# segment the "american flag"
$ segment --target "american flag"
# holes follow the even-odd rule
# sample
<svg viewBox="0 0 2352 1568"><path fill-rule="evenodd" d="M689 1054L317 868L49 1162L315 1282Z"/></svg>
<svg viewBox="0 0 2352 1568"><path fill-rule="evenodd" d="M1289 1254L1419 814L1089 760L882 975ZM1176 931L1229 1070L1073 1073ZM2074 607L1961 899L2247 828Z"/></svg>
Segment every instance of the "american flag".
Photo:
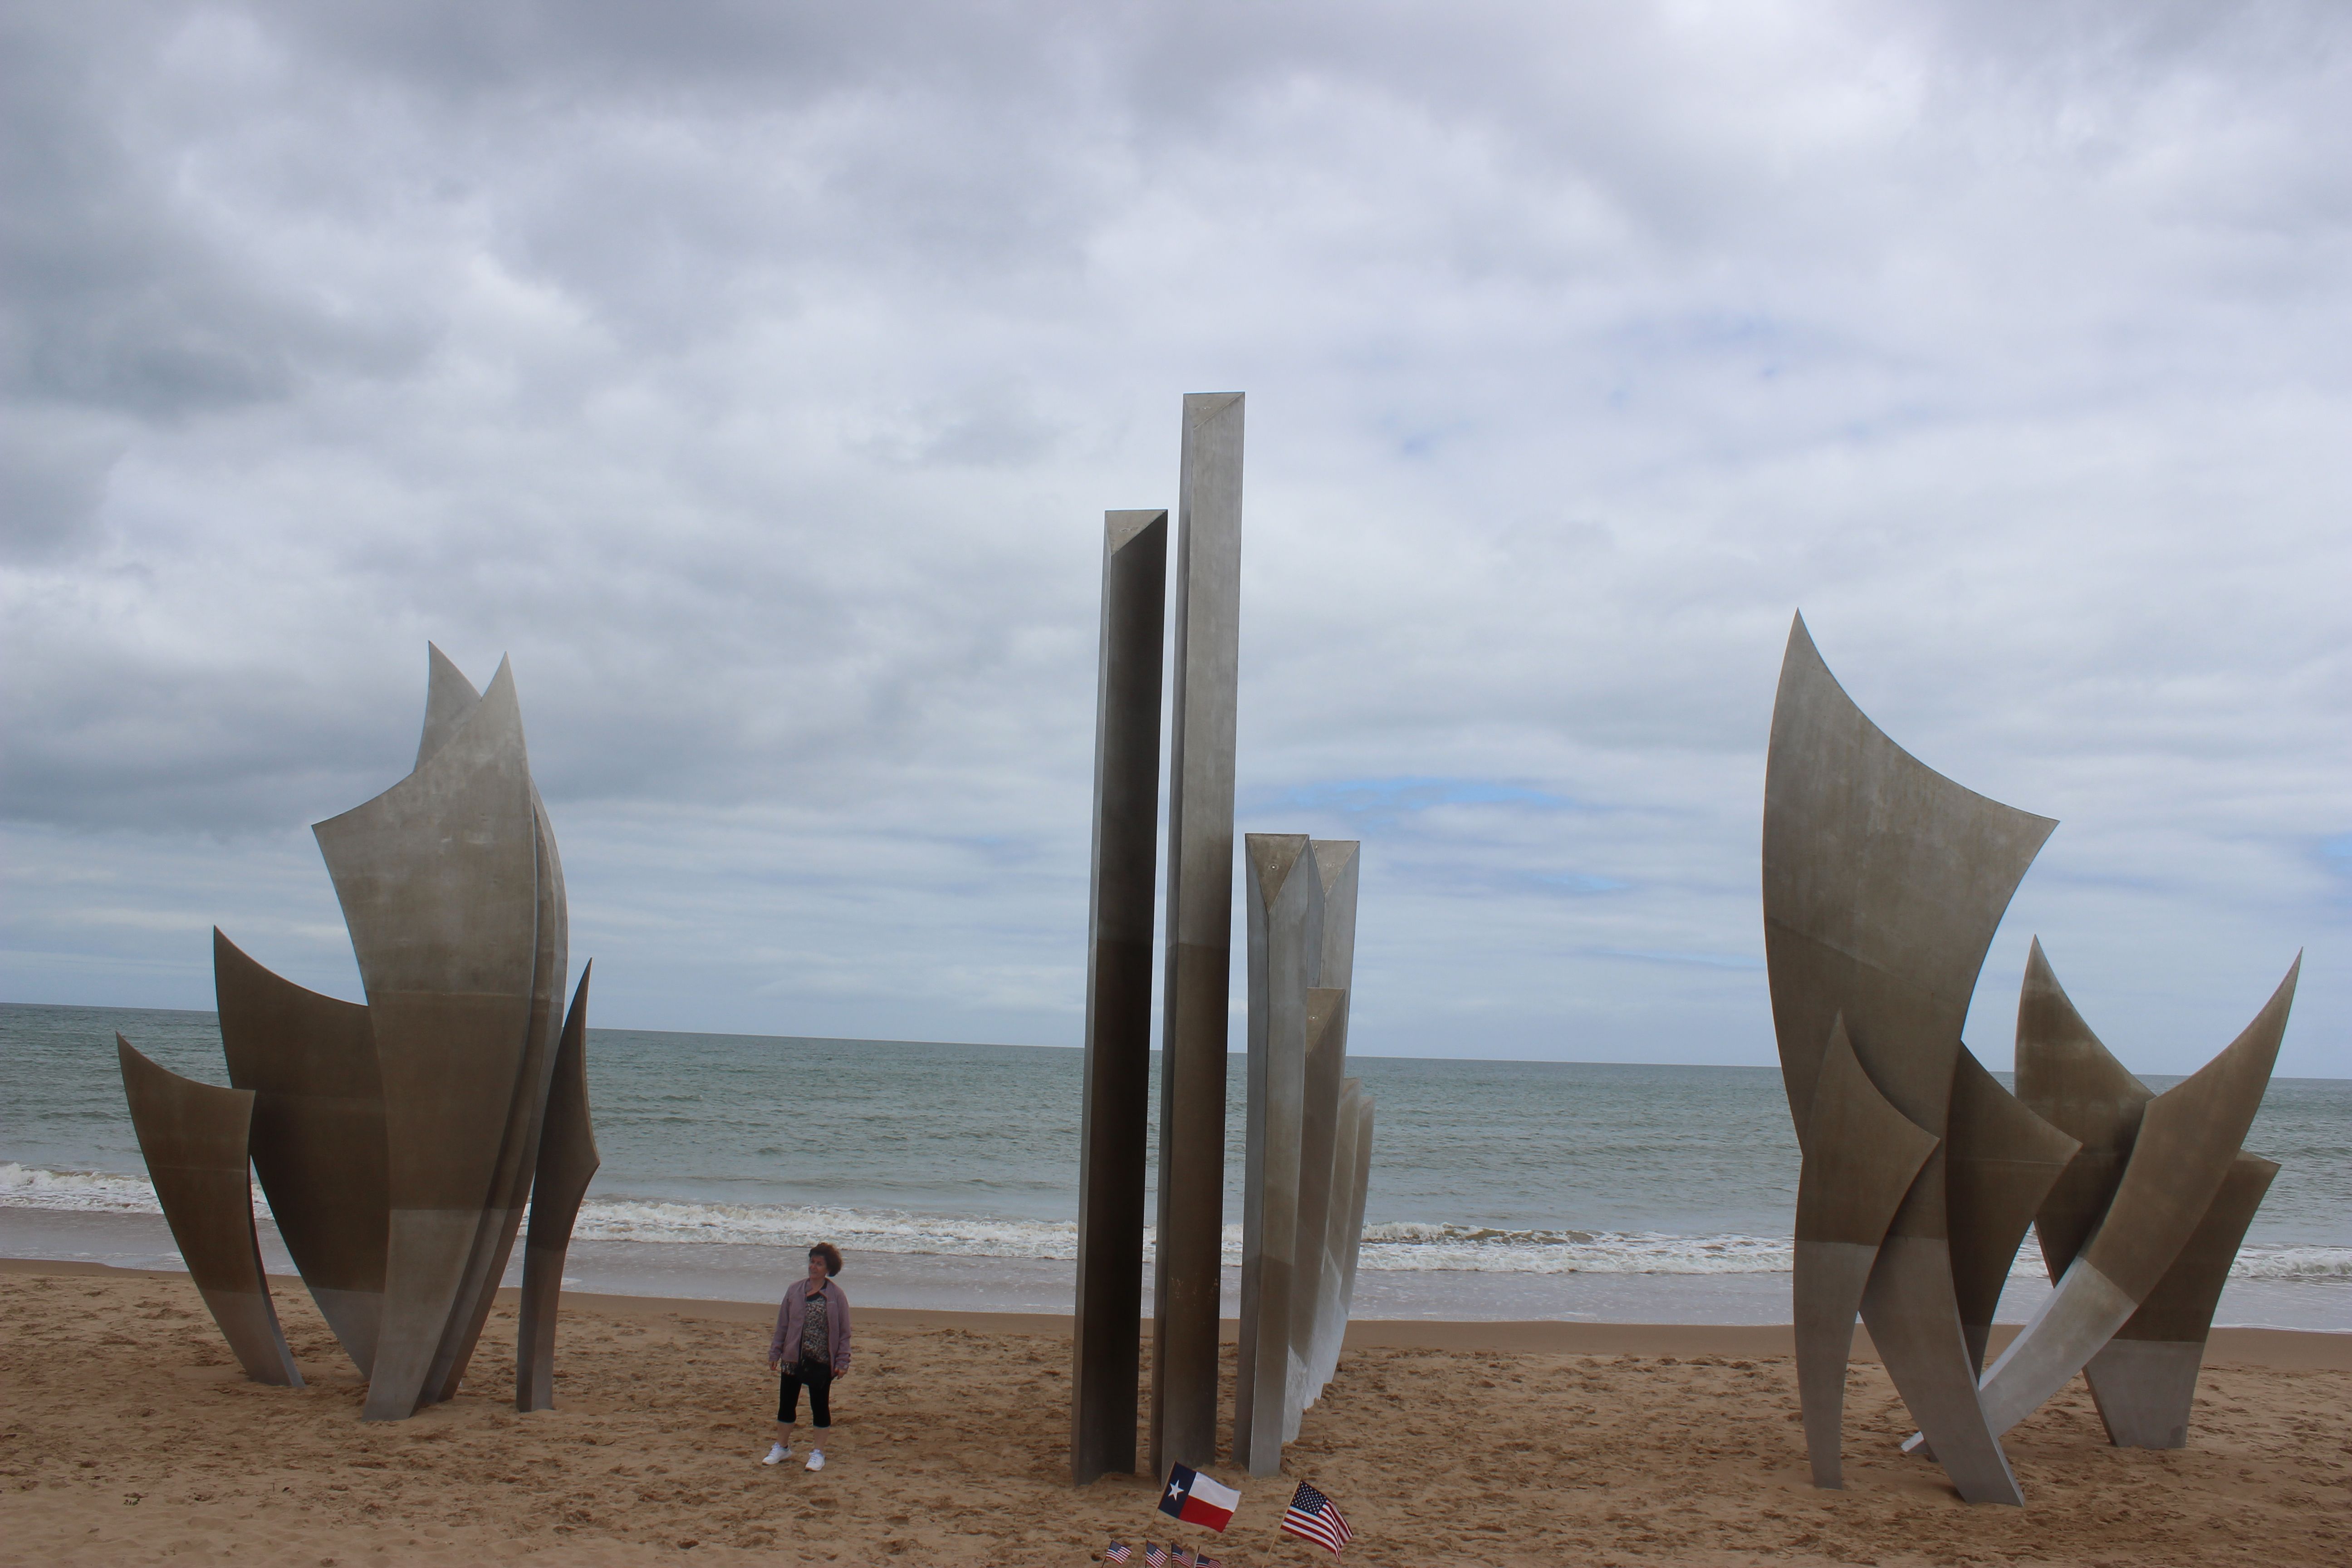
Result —
<svg viewBox="0 0 2352 1568"><path fill-rule="evenodd" d="M1331 1501L1310 1485L1301 1481L1280 1522L1281 1531L1312 1542L1337 1554L1352 1538L1352 1531Z"/></svg>
<svg viewBox="0 0 2352 1568"><path fill-rule="evenodd" d="M1148 1568L1165 1568L1169 1561L1169 1552L1167 1549L1147 1541L1145 1544L1145 1559Z"/></svg>
<svg viewBox="0 0 2352 1568"><path fill-rule="evenodd" d="M1114 1542L1104 1551L1101 1561L1116 1563L1125 1563L1130 1556L1130 1549L1123 1542Z"/></svg>

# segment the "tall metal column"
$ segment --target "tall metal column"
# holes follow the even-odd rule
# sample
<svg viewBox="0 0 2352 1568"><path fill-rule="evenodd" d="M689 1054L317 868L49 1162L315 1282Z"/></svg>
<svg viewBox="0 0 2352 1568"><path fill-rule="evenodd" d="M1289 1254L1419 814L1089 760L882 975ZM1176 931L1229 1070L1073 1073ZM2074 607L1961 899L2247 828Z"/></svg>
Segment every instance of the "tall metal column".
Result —
<svg viewBox="0 0 2352 1568"><path fill-rule="evenodd" d="M1204 1467L1216 1458L1219 1296L1230 966L1244 394L1190 394L1184 398L1180 493L1164 1004L1150 1457L1155 1475L1177 1461Z"/></svg>
<svg viewBox="0 0 2352 1568"><path fill-rule="evenodd" d="M1105 520L1076 1317L1073 1353L1072 1473L1074 1485L1135 1469L1149 1104L1149 1079L1168 513L1163 510L1108 511Z"/></svg>
<svg viewBox="0 0 2352 1568"><path fill-rule="evenodd" d="M1312 986L1323 948L1322 890L1313 868L1307 836L1251 834L1244 839L1248 920L1248 1055L1243 1247L1232 1455L1255 1476L1277 1473L1284 1436L1301 1188L1301 1138L1307 1057L1335 1020L1346 993L1318 991Z"/></svg>
<svg viewBox="0 0 2352 1568"><path fill-rule="evenodd" d="M1297 1437L1300 1412L1317 1400L1328 1375L1323 1362L1327 1342L1345 1330L1340 1299L1341 1255L1328 1244L1347 1210L1353 1176L1353 1105L1342 1106L1349 1003L1307 1058L1298 1223L1297 1280L1293 1300L1292 1374L1299 1383L1286 1397L1285 1443ZM1359 841L1312 840L1311 852L1323 895L1323 934L1316 985L1346 993L1351 985L1360 857ZM1340 1131L1345 1127L1347 1152L1342 1158Z"/></svg>

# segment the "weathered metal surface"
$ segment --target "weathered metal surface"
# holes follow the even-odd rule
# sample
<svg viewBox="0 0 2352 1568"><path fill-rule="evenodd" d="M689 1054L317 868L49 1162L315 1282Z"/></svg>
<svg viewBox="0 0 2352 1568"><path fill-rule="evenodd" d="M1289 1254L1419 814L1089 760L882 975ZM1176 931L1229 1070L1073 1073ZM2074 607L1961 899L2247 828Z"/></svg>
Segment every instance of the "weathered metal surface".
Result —
<svg viewBox="0 0 2352 1568"><path fill-rule="evenodd" d="M1312 839L1311 850L1324 903L1322 947L1313 982L1323 988L1352 990L1361 856L1360 840Z"/></svg>
<svg viewBox="0 0 2352 1568"><path fill-rule="evenodd" d="M527 1412L553 1407L553 1356L564 1264L572 1230L585 1192L602 1160L594 1140L585 1068L585 1015L592 964L584 965L563 1023L546 1098L542 1130L536 1154L518 1321L516 1408Z"/></svg>
<svg viewBox="0 0 2352 1568"><path fill-rule="evenodd" d="M314 827L349 927L368 1000L383 1089L389 1215L383 1310L364 1415L373 1420L404 1418L436 1393L426 1382L457 1310L486 1213L498 1199L500 1160L530 1043L538 934L540 838L511 671L504 662L480 699L415 772L374 800Z"/></svg>
<svg viewBox="0 0 2352 1568"><path fill-rule="evenodd" d="M1842 1017L1836 1017L1814 1083L1814 1097L1800 1139L1803 1148L1796 1222L1796 1268L1810 1288L1797 1296L1794 1321L1801 1402L1814 1485L1842 1488L1842 1424L1845 1375L1853 1329L1889 1220L1939 1141L1906 1119L1876 1089L1852 1049Z"/></svg>
<svg viewBox="0 0 2352 1568"><path fill-rule="evenodd" d="M1361 1093L1358 1083L1357 1104L1358 1113L1354 1171L1349 1215L1345 1227L1346 1251L1342 1273L1341 1316L1343 1323L1351 1313L1366 1208L1376 1120L1373 1098ZM1336 1342L1328 1352L1334 1366L1340 1349Z"/></svg>
<svg viewBox="0 0 2352 1568"><path fill-rule="evenodd" d="M1218 1331L1229 999L1244 416L1242 393L1189 395L1184 398L1178 528L1169 819L1169 859L1150 1431L1150 1465L1159 1476L1175 1462L1205 1467L1217 1458Z"/></svg>
<svg viewBox="0 0 2352 1568"><path fill-rule="evenodd" d="M214 932L216 1006L230 1082L255 1094L250 1141L253 1164L289 1254L332 1331L363 1376L371 1371L382 1311L389 1211L383 1103L368 1008L309 991L276 974L243 952L216 928Z"/></svg>
<svg viewBox="0 0 2352 1568"><path fill-rule="evenodd" d="M509 1263L536 1168L537 1152L562 1019L562 990L568 969L568 900L551 826L534 784L530 795L535 846L535 949L525 1047L501 1142L491 1193L469 1255L466 1279L425 1382L426 1394L439 1402L454 1397L476 1347Z"/></svg>
<svg viewBox="0 0 2352 1568"><path fill-rule="evenodd" d="M303 1383L276 1317L257 1246L248 1173L249 1136L255 1097L251 1090L204 1084L172 1072L149 1059L118 1034L118 1058L131 1120L155 1190L183 1260L239 1364L257 1383L299 1387Z"/></svg>
<svg viewBox="0 0 2352 1568"><path fill-rule="evenodd" d="M1310 1399L1318 1395L1333 1375L1346 1325L1349 1225L1360 1225L1356 1188L1356 1145L1360 1118L1360 1083L1355 1079L1342 1079L1336 1108L1331 1194L1322 1242L1321 1275L1315 1334L1310 1346Z"/></svg>
<svg viewBox="0 0 2352 1568"><path fill-rule="evenodd" d="M1337 1191L1335 1161L1350 997L1345 989L1320 986L1311 993L1302 1099L1298 1189L1283 1436L1286 1443L1297 1438L1300 1412L1316 1398L1320 1386L1315 1373L1316 1334L1324 1314L1328 1238ZM1329 1286L1336 1295L1339 1270L1329 1269Z"/></svg>
<svg viewBox="0 0 2352 1568"><path fill-rule="evenodd" d="M1341 1066L1344 1062L1349 994L1343 989L1318 987L1308 993L1299 1138L1299 1170L1291 1251L1289 1320L1285 1335L1280 1443L1297 1438L1303 1409L1315 1396L1313 1333L1318 1311L1324 1253L1330 1215Z"/></svg>
<svg viewBox="0 0 2352 1568"><path fill-rule="evenodd" d="M2082 1150L2042 1206L2036 1227L2049 1275L2060 1279L2105 1214L2123 1181L2152 1093L2102 1045L2067 996L2036 939L2030 951L2019 1012L2017 1069L2020 1098L2084 1141ZM2184 1444L2196 1379L2215 1306L2242 1237L2278 1167L2273 1163L2241 1151L2232 1161L2216 1194L2170 1267L2114 1336L2083 1367L2110 1436L2117 1446L2167 1447Z"/></svg>
<svg viewBox="0 0 2352 1568"><path fill-rule="evenodd" d="M1141 1273L1144 1247L1162 668L1169 517L1164 510L1107 512L1102 574L1085 1069L1081 1125L1076 1294L1073 1342L1072 1477L1081 1487L1105 1474L1134 1472L1139 1380Z"/></svg>
<svg viewBox="0 0 2352 1568"><path fill-rule="evenodd" d="M1985 798L1933 772L1894 743L1853 703L1823 664L1800 617L1792 626L1777 696L1768 757L1762 853L1766 952L1785 1090L1809 1162L1830 1146L1807 1130L1833 1026L1841 1018L1854 1058L1876 1091L1916 1131L1941 1140L1948 1128L1962 1026L1983 957L2013 890L2055 823ZM1967 1349L1950 1265L1947 1146L1933 1147L1888 1219L1862 1309L1898 1387L1928 1405L1916 1411L1962 1493L1975 1500L2015 1501L2015 1486L1980 1420L1948 1390L1968 1384ZM1853 1264L1839 1248L1805 1243L1863 1244L1811 1229L1801 1201L1794 1288L1797 1322L1812 1327L1815 1343L1800 1342L1801 1382L1826 1387L1832 1369L1818 1364L1852 1284ZM1836 1447L1808 1433L1816 1458Z"/></svg>
<svg viewBox="0 0 2352 1568"><path fill-rule="evenodd" d="M1997 1436L1983 1418L1953 1289L1948 1241L1940 1238L1891 1235L1881 1245L1863 1301L1863 1316L1882 1363L1934 1455L1964 1500L2020 1506L2023 1500Z"/></svg>
<svg viewBox="0 0 2352 1568"><path fill-rule="evenodd" d="M2052 1295L1985 1375L1979 1397L1994 1432L2005 1432L2063 1385L2131 1318L2173 1266L2223 1185L2263 1097L2284 1035L2300 969L2301 955L2248 1029L2198 1073L2147 1102L2122 1181L2097 1227L2066 1268Z"/></svg>
<svg viewBox="0 0 2352 1568"><path fill-rule="evenodd" d="M436 644L428 643L428 683L426 707L415 767L422 767L430 757L448 742L481 700L481 695Z"/></svg>
<svg viewBox="0 0 2352 1568"><path fill-rule="evenodd" d="M1250 834L1244 847L1248 933L1248 1048L1242 1259L1232 1455L1254 1475L1274 1475L1279 1466L1296 1267L1306 1065L1309 1034L1327 1030L1338 997L1311 986L1322 955L1322 889L1314 870L1307 836Z"/></svg>
<svg viewBox="0 0 2352 1568"><path fill-rule="evenodd" d="M1965 1047L1958 1057L1952 1103L1946 1134L1949 1248L1956 1302L1967 1342L1970 1380L1980 1372L1994 1313L2022 1240L2044 1198L2082 1145L2010 1094Z"/></svg>
<svg viewBox="0 0 2352 1568"><path fill-rule="evenodd" d="M2196 1381L2216 1305L2248 1227L2280 1168L2277 1163L2242 1152L2232 1163L2211 1205L2175 1261L2131 1318L2086 1364L2084 1372L2112 1442L2117 1447L2182 1447L2193 1406Z"/></svg>
<svg viewBox="0 0 2352 1568"><path fill-rule="evenodd" d="M1823 664L1800 617L1792 627L1775 705L1768 757L1762 858L1766 945L1775 1024L1792 1118L1802 1123L1833 1018L1842 1013L1855 1053L1882 1093L1916 1124L1941 1135L1962 1026L1987 948L2019 880L2056 824L1974 794L1925 766L1887 738L1852 701ZM1895 1223L1923 1227L1941 1225L1941 1181L1917 1186L1912 1213Z"/></svg>
<svg viewBox="0 0 2352 1568"><path fill-rule="evenodd" d="M1328 1245L1335 1208L1345 1202L1345 1178L1352 1173L1352 1163L1342 1171L1337 1161L1351 997L1339 1004L1332 1025L1309 1041L1303 1106L1298 1223L1284 1442L1297 1438L1301 1412L1318 1398L1328 1375L1320 1370L1323 1338L1346 1321L1339 1314L1340 1259ZM1321 891L1323 942L1313 984L1323 989L1347 994L1351 984L1360 852L1359 841L1311 840L1310 856Z"/></svg>
<svg viewBox="0 0 2352 1568"><path fill-rule="evenodd" d="M2080 1142L2079 1151L2042 1202L2036 1215L2035 1232L2050 1279L2058 1279L2104 1215L2121 1182L2151 1091L2116 1060L2084 1020L2055 977L2037 937L2031 943L2019 1004L2015 1059L2018 1099L2043 1119Z"/></svg>

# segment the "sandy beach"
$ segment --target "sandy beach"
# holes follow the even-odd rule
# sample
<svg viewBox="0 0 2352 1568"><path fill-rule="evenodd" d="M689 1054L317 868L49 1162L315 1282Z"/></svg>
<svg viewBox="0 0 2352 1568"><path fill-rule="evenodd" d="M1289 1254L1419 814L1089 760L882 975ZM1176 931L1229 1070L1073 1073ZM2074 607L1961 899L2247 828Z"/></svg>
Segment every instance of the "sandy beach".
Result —
<svg viewBox="0 0 2352 1568"><path fill-rule="evenodd" d="M856 1371L841 1386L827 1470L760 1467L774 1386L761 1360L768 1310L753 1304L568 1297L559 1354L559 1410L519 1416L510 1399L511 1302L495 1315L461 1396L405 1424L361 1425L362 1385L298 1287L278 1289L279 1310L310 1386L295 1392L252 1385L236 1371L185 1276L15 1260L0 1266L5 1429L0 1439L0 1559L11 1563L226 1563L331 1567L380 1563L1087 1563L1111 1540L1171 1539L1141 1477L1075 1490L1066 1483L1067 1321L1051 1317L874 1310L860 1315ZM2109 1448L2080 1382L2014 1432L2008 1446L2030 1505L2021 1510L1962 1506L1934 1467L1895 1451L1908 1424L1877 1365L1859 1358L1850 1385L1847 1491L1822 1494L1805 1484L1786 1329L1544 1323L1359 1323L1336 1384L1307 1419L1280 1481L1237 1477L1245 1500L1225 1536L1174 1525L1171 1533L1234 1565L1328 1561L1275 1528L1293 1479L1309 1479L1344 1507L1358 1534L1344 1561L1379 1565L1615 1563L2323 1563L2352 1562L2352 1336L2240 1330L2216 1333L2187 1450L2159 1453Z"/></svg>

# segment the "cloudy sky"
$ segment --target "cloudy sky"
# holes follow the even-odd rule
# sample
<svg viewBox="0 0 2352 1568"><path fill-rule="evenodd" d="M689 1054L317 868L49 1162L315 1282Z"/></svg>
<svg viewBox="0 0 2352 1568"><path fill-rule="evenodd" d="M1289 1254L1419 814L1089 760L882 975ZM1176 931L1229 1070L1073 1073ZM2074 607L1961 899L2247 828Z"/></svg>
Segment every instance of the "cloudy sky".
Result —
<svg viewBox="0 0 2352 1568"><path fill-rule="evenodd" d="M1993 945L1969 1037L2005 1068L2025 942L2035 931L2093 1023L2134 1067L2185 1071L2228 1040L2307 951L2282 1073L2352 1076L2352 13L2331 4L19 4L0 10L0 459L2 1000L208 1007L210 924L301 982L355 997L358 977L308 826L388 786L413 760L430 638L482 681L509 655L606 1026L1075 1045L1080 1039L1100 513L1173 502L1181 394L1248 391L1240 826L1365 841L1355 1048L1390 1054L1762 1063L1772 1059L1756 888L1763 747L1781 646L1798 608L1851 692L1899 742L1974 789L2062 820Z"/></svg>

